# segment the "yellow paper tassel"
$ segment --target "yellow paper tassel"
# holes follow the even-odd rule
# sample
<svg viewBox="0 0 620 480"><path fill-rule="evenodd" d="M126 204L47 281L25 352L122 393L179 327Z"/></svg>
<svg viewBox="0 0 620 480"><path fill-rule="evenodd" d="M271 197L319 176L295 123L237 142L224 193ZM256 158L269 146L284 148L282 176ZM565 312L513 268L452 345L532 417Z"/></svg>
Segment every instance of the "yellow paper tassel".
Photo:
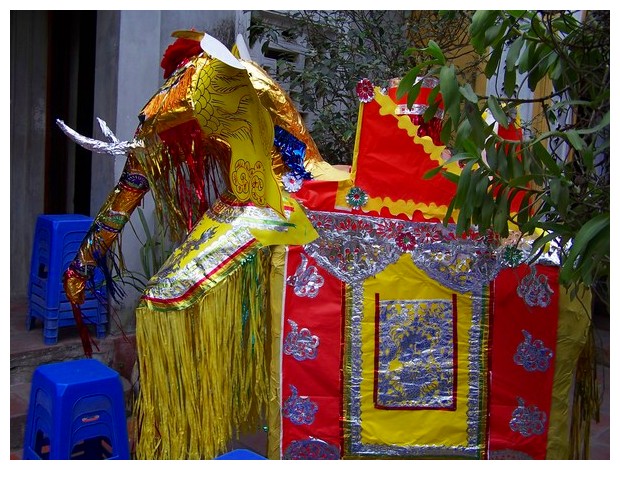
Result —
<svg viewBox="0 0 620 480"><path fill-rule="evenodd" d="M210 459L225 451L230 442L241 434L259 429L265 414L269 387L265 351L266 331L269 318L266 306L269 249L262 249L233 272L228 279L220 284L189 308L164 312L152 310L143 306L138 308L136 336L140 374L140 393L136 404L137 420L136 459Z"/></svg>

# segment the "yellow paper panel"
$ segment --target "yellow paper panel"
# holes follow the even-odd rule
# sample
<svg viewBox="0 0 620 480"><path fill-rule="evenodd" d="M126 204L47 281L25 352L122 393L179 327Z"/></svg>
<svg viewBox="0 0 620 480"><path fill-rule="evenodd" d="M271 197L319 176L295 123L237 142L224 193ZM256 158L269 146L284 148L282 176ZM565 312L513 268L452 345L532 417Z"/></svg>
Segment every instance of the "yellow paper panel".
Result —
<svg viewBox="0 0 620 480"><path fill-rule="evenodd" d="M205 216L200 221L189 234L187 239L184 243L195 247L182 249L175 251L173 255L177 254L182 255L178 260L179 266L183 268L195 261L196 257L207 248L221 237L227 232L232 229L232 225L218 222Z"/></svg>
<svg viewBox="0 0 620 480"><path fill-rule="evenodd" d="M379 293L380 301L425 300L441 300L452 301L453 292L430 278L415 266L408 255L403 255L398 262L389 266L380 274L364 282L364 320L362 324L362 382L360 390L361 400L361 431L362 443L396 445L430 445L467 446L467 400L469 392L468 378L469 370L468 358L469 354L468 340L472 316L472 299L465 295L457 295L456 300L457 309L456 348L457 367L456 380L456 411L432 409L399 410L388 410L375 408L373 396L374 388L375 352L375 293Z"/></svg>
<svg viewBox="0 0 620 480"><path fill-rule="evenodd" d="M294 208L293 209L287 221L282 220L281 224L284 228L282 230L264 229L251 229L250 231L255 238L264 246L279 245L300 245L308 243L318 238L318 234L304 212L299 204L293 198L287 198L286 203Z"/></svg>

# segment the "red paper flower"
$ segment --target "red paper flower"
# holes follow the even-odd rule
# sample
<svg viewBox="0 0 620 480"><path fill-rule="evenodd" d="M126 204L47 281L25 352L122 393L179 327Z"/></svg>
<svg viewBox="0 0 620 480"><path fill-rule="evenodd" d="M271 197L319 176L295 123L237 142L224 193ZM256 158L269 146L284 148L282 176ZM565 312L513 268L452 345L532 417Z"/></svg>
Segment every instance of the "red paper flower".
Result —
<svg viewBox="0 0 620 480"><path fill-rule="evenodd" d="M164 70L164 79L167 79L177 69L186 63L190 58L195 56L202 52L202 48L199 41L183 38L178 38L175 42L168 47L165 52L161 62L161 66Z"/></svg>
<svg viewBox="0 0 620 480"><path fill-rule="evenodd" d="M408 252L414 249L416 245L416 239L413 233L405 231L398 234L396 238L396 242L399 248L403 251Z"/></svg>
<svg viewBox="0 0 620 480"><path fill-rule="evenodd" d="M358 82L356 88L356 92L361 102L368 103L374 99L374 86L370 80L365 78Z"/></svg>

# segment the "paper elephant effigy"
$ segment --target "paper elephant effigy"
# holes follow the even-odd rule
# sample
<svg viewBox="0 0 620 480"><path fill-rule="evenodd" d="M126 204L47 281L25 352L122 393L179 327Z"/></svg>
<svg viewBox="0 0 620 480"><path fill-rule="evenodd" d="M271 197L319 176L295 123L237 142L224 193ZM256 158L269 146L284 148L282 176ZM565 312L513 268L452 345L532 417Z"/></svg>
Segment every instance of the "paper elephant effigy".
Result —
<svg viewBox="0 0 620 480"><path fill-rule="evenodd" d="M570 300L558 283L558 264L551 251L532 266L526 264L529 242L476 231L461 237L442 223L456 186L440 175L425 180L424 174L439 165L458 175L459 164L445 162L438 136L442 113L429 122L422 121L423 105L406 106L365 78L358 86L360 105L355 152L350 172L325 163L287 94L257 65L227 51L211 38L198 32L180 32L162 60L166 81L140 113L140 123L133 142L114 141L85 146L129 155L120 181L99 213L64 281L68 295L77 307L94 268L109 268L110 247L149 188L162 218L176 236L178 246L149 283L137 309L136 333L139 379L137 459L196 459L217 457L237 434L267 425L270 459L408 458L567 458L569 445L569 391L590 321L580 305Z"/></svg>

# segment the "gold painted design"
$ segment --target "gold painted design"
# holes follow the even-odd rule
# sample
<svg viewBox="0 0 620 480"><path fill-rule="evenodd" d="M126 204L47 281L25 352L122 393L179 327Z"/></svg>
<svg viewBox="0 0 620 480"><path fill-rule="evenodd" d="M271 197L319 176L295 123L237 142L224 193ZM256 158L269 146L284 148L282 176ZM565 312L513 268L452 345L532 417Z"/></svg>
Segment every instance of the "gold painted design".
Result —
<svg viewBox="0 0 620 480"><path fill-rule="evenodd" d="M213 135L223 139L230 145L232 153L230 179L232 192L241 202L250 201L259 206L270 206L284 217L283 205L280 188L271 166L271 153L273 146L274 133L273 124L269 113L262 105L246 71L233 68L215 59L211 59L197 70L195 88L192 95L196 118L206 135ZM235 171L237 167L247 167L251 160L251 181L242 174Z"/></svg>

